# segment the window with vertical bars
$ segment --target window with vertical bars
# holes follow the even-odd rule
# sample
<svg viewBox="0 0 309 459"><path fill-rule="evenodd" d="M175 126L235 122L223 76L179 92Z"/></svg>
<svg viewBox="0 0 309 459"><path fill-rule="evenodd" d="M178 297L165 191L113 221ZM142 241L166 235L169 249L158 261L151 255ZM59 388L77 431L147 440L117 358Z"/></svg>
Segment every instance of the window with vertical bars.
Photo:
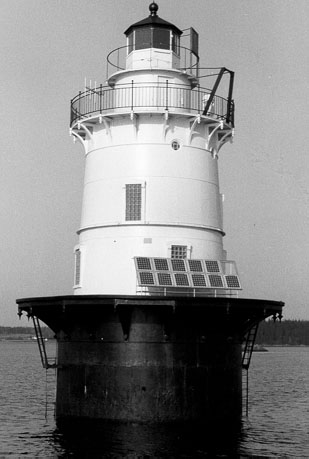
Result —
<svg viewBox="0 0 309 459"><path fill-rule="evenodd" d="M78 250L75 250L75 285L79 285L80 283L81 264L81 253L80 249L76 249Z"/></svg>
<svg viewBox="0 0 309 459"><path fill-rule="evenodd" d="M187 246L177 245L172 245L171 248L171 258L174 259L186 259L187 257Z"/></svg>
<svg viewBox="0 0 309 459"><path fill-rule="evenodd" d="M126 208L125 217L126 221L136 221L141 220L142 193L142 184L126 184L125 191L126 189Z"/></svg>

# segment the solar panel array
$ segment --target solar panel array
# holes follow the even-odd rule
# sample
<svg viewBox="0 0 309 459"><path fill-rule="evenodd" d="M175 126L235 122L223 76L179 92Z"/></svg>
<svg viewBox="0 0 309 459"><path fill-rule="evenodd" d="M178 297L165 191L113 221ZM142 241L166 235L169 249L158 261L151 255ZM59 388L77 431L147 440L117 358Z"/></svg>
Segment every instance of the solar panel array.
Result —
<svg viewBox="0 0 309 459"><path fill-rule="evenodd" d="M200 289L227 289L240 290L241 286L237 274L226 274L224 270L224 264L217 260L181 259L158 258L142 257L134 257L139 287L176 287Z"/></svg>

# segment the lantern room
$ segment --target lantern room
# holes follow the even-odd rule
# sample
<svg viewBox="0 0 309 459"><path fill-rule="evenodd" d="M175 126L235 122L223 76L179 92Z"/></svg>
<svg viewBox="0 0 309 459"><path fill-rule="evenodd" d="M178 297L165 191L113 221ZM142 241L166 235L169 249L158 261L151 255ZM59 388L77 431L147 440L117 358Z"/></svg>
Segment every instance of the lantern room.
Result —
<svg viewBox="0 0 309 459"><path fill-rule="evenodd" d="M147 18L132 25L124 32L127 38L127 61L126 69L132 69L145 68L148 62L150 67L171 68L178 68L180 59L180 37L182 33L176 26L162 19L157 15L158 7L157 3L151 3L149 7L150 14Z"/></svg>

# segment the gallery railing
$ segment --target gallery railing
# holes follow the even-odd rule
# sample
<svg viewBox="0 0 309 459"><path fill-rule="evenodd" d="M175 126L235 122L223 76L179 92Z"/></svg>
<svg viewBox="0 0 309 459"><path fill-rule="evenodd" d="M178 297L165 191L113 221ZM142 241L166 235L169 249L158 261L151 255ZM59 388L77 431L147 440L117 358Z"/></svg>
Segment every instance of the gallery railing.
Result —
<svg viewBox="0 0 309 459"><path fill-rule="evenodd" d="M198 56L189 49L182 46L178 46L173 54L174 57L173 62L173 68L179 70L185 71L198 79L199 67L199 60ZM130 59L131 53L134 50L129 46L124 46L113 50L108 54L107 59L107 80L113 72L121 71L127 69L127 60ZM155 48L152 48L149 43L149 48L138 50L144 53L148 52L150 57ZM160 49L161 52L170 52L170 50L166 50Z"/></svg>
<svg viewBox="0 0 309 459"><path fill-rule="evenodd" d="M94 88L89 88L84 91L79 93L71 102L71 126L76 122L83 119L108 112L119 111L178 111L208 115L227 122L233 125L234 117L234 104L219 96L215 95L212 100L206 114L204 110L211 94L211 90L205 88L197 87L193 89L186 85L166 83L137 83L133 82L112 87L99 85L101 86Z"/></svg>

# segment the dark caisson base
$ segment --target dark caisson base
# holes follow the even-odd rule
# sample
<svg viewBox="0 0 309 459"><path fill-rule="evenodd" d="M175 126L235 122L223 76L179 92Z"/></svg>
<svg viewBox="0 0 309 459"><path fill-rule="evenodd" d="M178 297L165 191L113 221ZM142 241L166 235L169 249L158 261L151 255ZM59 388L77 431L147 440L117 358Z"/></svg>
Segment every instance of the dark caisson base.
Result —
<svg viewBox="0 0 309 459"><path fill-rule="evenodd" d="M136 296L118 297L93 295L28 299L18 300L19 310L39 318L54 330L58 344L56 416L58 422L73 419L88 419L142 422L201 422L239 419L242 411L242 383L241 344L247 331L256 323L271 315L281 315L283 303L278 302L229 298L147 297Z"/></svg>

